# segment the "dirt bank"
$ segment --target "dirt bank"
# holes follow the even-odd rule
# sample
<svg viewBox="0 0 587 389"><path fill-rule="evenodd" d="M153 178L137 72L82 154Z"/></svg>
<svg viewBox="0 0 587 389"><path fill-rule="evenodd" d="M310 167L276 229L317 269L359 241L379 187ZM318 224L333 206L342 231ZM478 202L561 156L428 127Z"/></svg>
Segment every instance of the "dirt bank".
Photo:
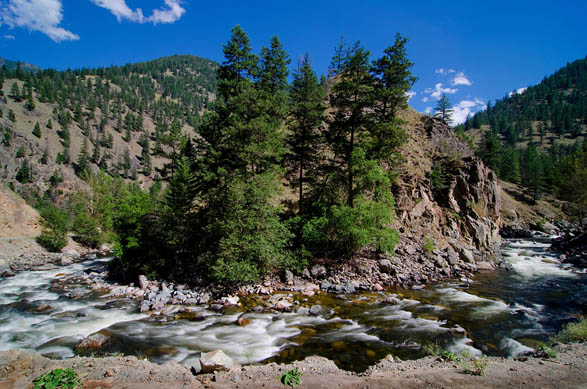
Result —
<svg viewBox="0 0 587 389"><path fill-rule="evenodd" d="M443 362L430 357L414 361L398 361L388 357L361 375L339 370L332 361L319 357L310 357L290 365L269 364L262 366L248 366L229 372L193 376L187 368L176 363L157 365L134 357L84 358L75 358L59 361L47 359L31 351L17 350L0 352L0 388L23 388L32 387L31 383L34 378L55 368L73 368L82 378L83 388L161 388L163 384L166 389L177 388L284 388L278 377L295 366L302 371L302 383L299 388L498 388L522 387L537 388L587 388L587 344L575 344L558 346L558 357L554 359L530 358L526 361L498 358L486 358L487 368L484 376L472 376L464 373L464 367L456 362Z"/></svg>

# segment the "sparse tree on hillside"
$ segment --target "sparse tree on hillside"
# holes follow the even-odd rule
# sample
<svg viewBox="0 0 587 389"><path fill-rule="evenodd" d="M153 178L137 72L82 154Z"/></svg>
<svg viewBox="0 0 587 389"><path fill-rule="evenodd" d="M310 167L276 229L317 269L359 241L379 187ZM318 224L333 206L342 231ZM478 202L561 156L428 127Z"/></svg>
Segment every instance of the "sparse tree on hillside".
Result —
<svg viewBox="0 0 587 389"><path fill-rule="evenodd" d="M452 109L452 105L449 99L445 93L443 93L438 101L437 105L435 109L435 116L440 118L446 123L450 123L452 119L453 110Z"/></svg>
<svg viewBox="0 0 587 389"><path fill-rule="evenodd" d="M88 143L86 138L84 138L84 139L80 153L78 157L77 163L75 167L76 174L81 177L89 170L89 166Z"/></svg>
<svg viewBox="0 0 587 389"><path fill-rule="evenodd" d="M39 123L37 122L34 127L32 132L37 138L41 138L41 131Z"/></svg>

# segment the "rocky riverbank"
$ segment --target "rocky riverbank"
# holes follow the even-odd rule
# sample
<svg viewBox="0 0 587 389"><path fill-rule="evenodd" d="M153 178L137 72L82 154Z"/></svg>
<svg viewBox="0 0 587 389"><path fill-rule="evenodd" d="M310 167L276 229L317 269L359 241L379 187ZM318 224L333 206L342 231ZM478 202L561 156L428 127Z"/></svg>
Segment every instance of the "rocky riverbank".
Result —
<svg viewBox="0 0 587 389"><path fill-rule="evenodd" d="M135 357L75 358L60 360L47 359L32 351L14 350L0 352L0 388L22 388L31 386L33 378L57 368L72 368L80 377L84 388L160 388L163 384L167 388L283 388L279 377L295 367L301 372L301 388L493 388L498 387L585 388L587 380L587 344L557 345L558 356L554 359L531 357L512 359L489 357L478 361L486 367L484 376L475 376L466 373L466 368L472 366L473 360L447 362L431 357L413 361L401 361L389 355L365 372L357 374L338 369L332 361L319 357L312 357L287 365L273 363L261 366L234 367L230 371L193 375L189 368L174 362L158 365Z"/></svg>

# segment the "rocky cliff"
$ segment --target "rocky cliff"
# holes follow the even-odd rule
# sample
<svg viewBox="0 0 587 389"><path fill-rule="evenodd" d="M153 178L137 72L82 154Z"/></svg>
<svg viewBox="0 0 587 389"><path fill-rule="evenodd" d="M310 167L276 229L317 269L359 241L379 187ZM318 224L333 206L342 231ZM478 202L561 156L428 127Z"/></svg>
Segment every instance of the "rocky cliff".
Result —
<svg viewBox="0 0 587 389"><path fill-rule="evenodd" d="M401 148L401 160L394 170L397 174L393 189L396 202L396 217L393 227L400 232L400 241L394 254L377 259L372 251L364 250L349 261L337 266L317 264L306 275L329 290L337 292L348 292L354 289L379 289L387 285L407 286L427 283L450 277L469 276L475 271L493 268L499 257L501 213L501 190L496 174L485 166L482 161L474 156L466 141L456 136L454 131L440 120L422 115L409 108L402 116L408 141Z"/></svg>

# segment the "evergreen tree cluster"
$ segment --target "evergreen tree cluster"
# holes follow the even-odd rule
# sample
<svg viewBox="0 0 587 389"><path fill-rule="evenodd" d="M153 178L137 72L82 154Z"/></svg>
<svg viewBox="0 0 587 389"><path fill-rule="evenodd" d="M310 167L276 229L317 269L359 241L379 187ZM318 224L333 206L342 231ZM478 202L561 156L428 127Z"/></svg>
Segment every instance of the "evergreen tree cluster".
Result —
<svg viewBox="0 0 587 389"><path fill-rule="evenodd" d="M575 174L575 161L581 159L586 145L579 136L584 134L587 123L587 58L569 64L544 80L538 85L529 87L522 93L514 93L496 102L494 106L488 105L487 109L472 116L462 126L457 126L457 130L487 127L484 131L477 153L489 167L495 171L501 179L527 187L533 200L545 193L580 202L578 197L569 196L567 192L569 178ZM547 134L553 134L557 137L549 145L545 142ZM576 183L579 193L587 185L586 181ZM563 137L570 138L571 142L560 142Z"/></svg>
<svg viewBox="0 0 587 389"><path fill-rule="evenodd" d="M89 142L86 150L95 157L90 161L105 170L109 167L107 163L112 153L102 149L112 149L113 137L107 127L111 127L122 134L126 143L146 135L143 124L143 116L150 116L155 123L157 131L147 136L164 150L173 123L181 128L185 124L197 128L202 112L209 107L217 88L216 75L218 64L212 61L192 56L184 55L163 58L148 62L105 68L59 71L51 70L24 71L19 67L10 68L5 66L0 69L0 81L13 78L8 97L19 103L23 103L28 111L36 110L36 101L54 105L53 116L45 126L53 130L54 120L58 124L55 129L62 138L63 149L60 153L60 163L67 162L69 153L68 134L70 128L75 122ZM147 175L152 173L150 158L154 151L143 145L142 162L142 173ZM36 124L32 132L40 139L42 132L40 126ZM111 162L112 174L119 174L117 163ZM10 120L17 121L11 110L8 115Z"/></svg>
<svg viewBox="0 0 587 389"><path fill-rule="evenodd" d="M169 182L159 204L134 219L137 223L118 231L121 255L117 264L125 274L148 273L182 278L197 274L204 278L234 284L255 281L277 268L301 271L311 257L347 257L363 246L371 246L378 252L392 252L399 235L391 229L394 201L391 191L391 167L397 157L397 149L406 137L396 113L407 105L406 93L415 81L405 47L407 40L398 34L393 45L385 49L382 57L372 60L369 52L358 42L348 46L342 42L336 52L328 81L319 82L307 54L297 67L291 85L288 81L290 59L276 35L258 54L253 53L248 36L236 25L229 40L223 47L225 60L218 70L218 91L216 101L204 115L195 138L191 140L176 130L170 130L169 149ZM296 201L288 200L287 187L295 194Z"/></svg>
<svg viewBox="0 0 587 389"><path fill-rule="evenodd" d="M502 135L505 141L512 145L532 135L540 135L547 131L552 132L561 137L567 135L576 136L582 133L587 123L587 58L572 62L550 76L545 78L537 85L528 87L523 93L515 93L495 102L492 107L489 103L486 110L477 113L468 119L464 124L464 129L479 128L484 125L488 125L494 133Z"/></svg>

